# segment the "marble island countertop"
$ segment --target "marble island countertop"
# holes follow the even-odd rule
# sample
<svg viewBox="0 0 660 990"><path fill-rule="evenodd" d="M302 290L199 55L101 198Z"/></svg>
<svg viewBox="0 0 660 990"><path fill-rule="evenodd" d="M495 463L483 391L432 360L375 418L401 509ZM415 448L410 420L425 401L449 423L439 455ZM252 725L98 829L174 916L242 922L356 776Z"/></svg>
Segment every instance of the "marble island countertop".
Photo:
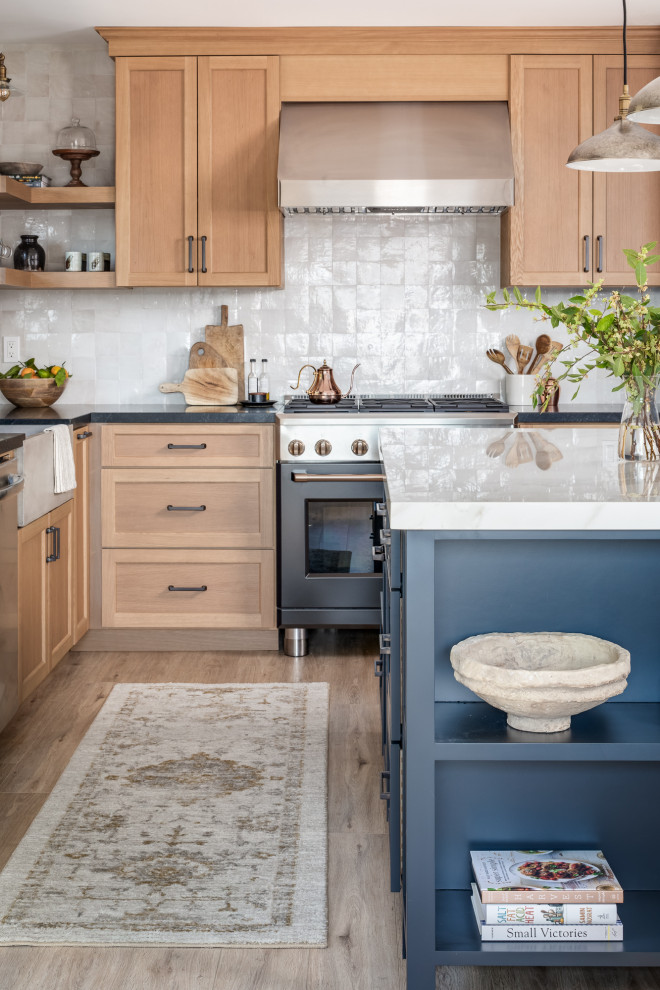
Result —
<svg viewBox="0 0 660 990"><path fill-rule="evenodd" d="M402 427L380 429L380 442L391 528L406 530L519 531L660 530L660 463L624 463L617 456L617 428L583 429L517 430L454 428Z"/></svg>

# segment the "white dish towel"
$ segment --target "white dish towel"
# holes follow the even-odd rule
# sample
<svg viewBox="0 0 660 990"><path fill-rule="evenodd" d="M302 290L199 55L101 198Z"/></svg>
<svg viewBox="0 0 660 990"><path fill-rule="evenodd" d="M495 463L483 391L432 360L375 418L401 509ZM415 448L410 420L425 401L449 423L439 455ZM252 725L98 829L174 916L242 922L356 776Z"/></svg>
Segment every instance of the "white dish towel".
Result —
<svg viewBox="0 0 660 990"><path fill-rule="evenodd" d="M59 494L76 488L76 482L73 452L69 428L63 424L50 427L44 431L53 433L54 451L54 493Z"/></svg>

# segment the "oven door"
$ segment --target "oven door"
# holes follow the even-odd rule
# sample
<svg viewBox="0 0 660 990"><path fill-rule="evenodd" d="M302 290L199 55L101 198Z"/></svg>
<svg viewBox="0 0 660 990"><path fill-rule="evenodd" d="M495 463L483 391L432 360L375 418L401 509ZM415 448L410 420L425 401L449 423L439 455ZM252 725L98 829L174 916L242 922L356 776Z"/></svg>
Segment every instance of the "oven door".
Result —
<svg viewBox="0 0 660 990"><path fill-rule="evenodd" d="M344 625L379 625L379 593L382 586L382 561L374 558L373 547L380 545L381 519L375 507L385 499L381 464L308 463L282 463L278 465L279 519L279 596L280 624L285 626Z"/></svg>

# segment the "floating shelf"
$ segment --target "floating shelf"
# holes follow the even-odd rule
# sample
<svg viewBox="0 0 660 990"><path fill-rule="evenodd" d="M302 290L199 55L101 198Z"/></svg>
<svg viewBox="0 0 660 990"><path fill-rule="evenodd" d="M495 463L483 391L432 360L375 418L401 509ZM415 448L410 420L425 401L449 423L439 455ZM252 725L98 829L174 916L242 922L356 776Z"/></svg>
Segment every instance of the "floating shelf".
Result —
<svg viewBox="0 0 660 990"><path fill-rule="evenodd" d="M660 761L660 704L648 702L610 702L573 717L570 729L564 732L544 734L527 733L507 727L505 714L482 702L441 702L434 705L435 727L435 758L443 760L516 761L605 761L609 762L644 761Z"/></svg>
<svg viewBox="0 0 660 990"><path fill-rule="evenodd" d="M113 209L115 205L115 187L54 187L40 188L30 187L9 177L0 176L0 209L24 210L29 208L46 209Z"/></svg>
<svg viewBox="0 0 660 990"><path fill-rule="evenodd" d="M115 272L34 272L18 270L10 268L0 268L0 288L14 288L47 289L62 288L66 289L83 288L98 289L116 287Z"/></svg>
<svg viewBox="0 0 660 990"><path fill-rule="evenodd" d="M620 918L624 925L624 940L620 942L591 942L576 944L537 942L482 942L479 937L471 901L471 892L462 890L436 890L435 957L436 965L452 965L597 966L660 966L660 933L657 922L660 911L660 891L625 891L623 904L618 906Z"/></svg>

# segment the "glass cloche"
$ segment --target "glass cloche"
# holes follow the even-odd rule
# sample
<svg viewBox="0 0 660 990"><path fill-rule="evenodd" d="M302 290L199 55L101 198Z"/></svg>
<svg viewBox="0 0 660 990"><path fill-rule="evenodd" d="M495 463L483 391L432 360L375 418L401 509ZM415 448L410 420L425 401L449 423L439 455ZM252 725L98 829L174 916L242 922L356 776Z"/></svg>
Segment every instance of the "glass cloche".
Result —
<svg viewBox="0 0 660 990"><path fill-rule="evenodd" d="M93 131L89 128L80 124L79 118L73 116L70 126L65 127L58 132L56 146L59 149L70 149L89 150L96 149L96 139Z"/></svg>

